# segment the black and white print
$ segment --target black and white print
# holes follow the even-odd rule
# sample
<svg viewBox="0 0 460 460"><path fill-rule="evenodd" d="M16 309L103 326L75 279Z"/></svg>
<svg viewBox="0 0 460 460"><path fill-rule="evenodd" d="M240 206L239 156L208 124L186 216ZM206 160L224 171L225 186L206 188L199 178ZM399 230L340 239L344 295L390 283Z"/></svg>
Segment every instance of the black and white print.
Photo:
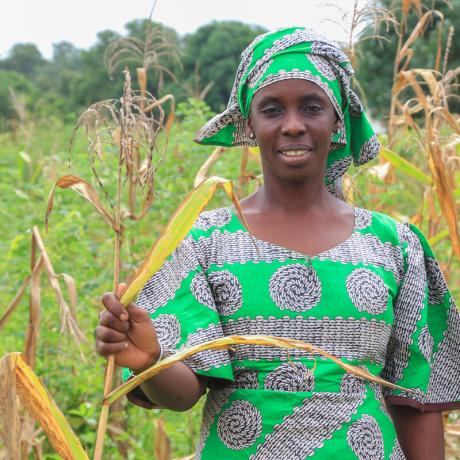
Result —
<svg viewBox="0 0 460 460"><path fill-rule="evenodd" d="M450 304L447 321L447 328L437 350L433 355L432 364L432 371L428 387L427 396L429 403L441 403L457 401L460 391L460 314L452 298L450 298Z"/></svg>
<svg viewBox="0 0 460 460"><path fill-rule="evenodd" d="M445 294L448 292L448 287L444 276L438 263L434 258L430 257L426 257L425 261L425 265L427 274L428 286L428 302L431 304L439 304L443 303Z"/></svg>
<svg viewBox="0 0 460 460"><path fill-rule="evenodd" d="M403 452L397 439L396 437L394 445L390 458L390 460L406 460L406 458Z"/></svg>
<svg viewBox="0 0 460 460"><path fill-rule="evenodd" d="M433 352L434 341L432 336L429 331L427 324L422 329L419 336L418 341L418 345L422 354L429 363Z"/></svg>
<svg viewBox="0 0 460 460"><path fill-rule="evenodd" d="M145 285L141 291L136 302L137 305L145 309L150 313L154 312L159 308L163 306L174 297L176 292L180 287L185 278L200 265L197 256L197 250L195 241L191 236L187 236L180 244L172 254L166 261L157 273L155 273Z"/></svg>
<svg viewBox="0 0 460 460"><path fill-rule="evenodd" d="M377 315L382 313L386 310L388 301L388 288L381 277L369 269L360 268L355 270L346 278L346 288L351 301L359 311Z"/></svg>
<svg viewBox="0 0 460 460"><path fill-rule="evenodd" d="M234 388L243 389L257 389L259 386L258 376L259 372L257 370L240 367L235 367L233 370L234 378L234 382L230 386Z"/></svg>
<svg viewBox="0 0 460 460"><path fill-rule="evenodd" d="M332 68L329 64L325 59L319 56L306 54L306 58L312 63L319 73L325 78L330 81L336 80L336 76Z"/></svg>
<svg viewBox="0 0 460 460"><path fill-rule="evenodd" d="M216 310L216 307L213 295L210 288L208 281L204 273L200 271L193 278L190 285L190 289L192 294L199 303L213 310Z"/></svg>
<svg viewBox="0 0 460 460"><path fill-rule="evenodd" d="M375 319L335 318L306 318L299 316L294 318L284 317L280 318L272 317L267 318L258 316L254 318L249 317L226 321L221 325L225 335L265 335L283 337L304 341L321 348L338 357L347 359L369 361L381 364L385 362L386 350L391 331L391 325ZM318 358L303 350L297 349L288 350L276 347L263 347L249 344L247 345L236 345L230 353L233 360L249 360L254 361L265 360L269 361L295 359L302 357L314 359Z"/></svg>
<svg viewBox="0 0 460 460"><path fill-rule="evenodd" d="M221 389L212 389L208 392L203 410L203 415L202 419L200 437L196 447L195 460L200 460L203 448L210 432L211 427L217 415L228 401L230 396L234 390L230 388L225 388Z"/></svg>
<svg viewBox="0 0 460 460"><path fill-rule="evenodd" d="M373 391L375 399L380 403L380 408L382 412L390 418L391 418L387 408L383 394L382 385L379 384L375 382L370 381L368 384L372 391ZM369 372L366 366L361 366L359 367L364 368L367 372Z"/></svg>
<svg viewBox="0 0 460 460"><path fill-rule="evenodd" d="M380 150L381 145L376 135L372 135L370 139L363 144L360 150L358 158L355 162L355 165L358 166L366 163L370 161L376 157Z"/></svg>
<svg viewBox="0 0 460 460"><path fill-rule="evenodd" d="M314 83L318 86L325 92L332 104L339 118L343 120L343 114L342 109L338 102L336 97L331 89L327 83L322 80L319 76L312 74L309 70L301 71L298 69L294 69L289 71L284 70L280 70L277 74L272 74L267 77L259 87L258 90L276 82L288 79L300 79L310 81Z"/></svg>
<svg viewBox="0 0 460 460"><path fill-rule="evenodd" d="M360 100L356 94L353 90L350 90L349 93L350 103L349 112L351 116L355 117L359 117L363 114L364 109Z"/></svg>
<svg viewBox="0 0 460 460"><path fill-rule="evenodd" d="M229 353L225 350L207 350L198 353L183 361L184 363L194 371L203 370L208 370L212 368L220 367L230 363ZM216 324L212 324L205 329L201 328L189 334L183 348L186 348L204 343L216 339L223 337L223 333L221 323Z"/></svg>
<svg viewBox="0 0 460 460"><path fill-rule="evenodd" d="M292 362L283 363L267 375L264 382L265 389L276 391L299 392L305 392L313 390L315 380L313 374L307 366L300 362L290 361Z"/></svg>
<svg viewBox="0 0 460 460"><path fill-rule="evenodd" d="M271 262L276 261L283 262L289 259L305 260L305 255L253 237L245 230L239 230L235 232L222 232L216 230L207 237L200 238L197 242L197 256L205 271L212 265L222 266L226 264L254 262ZM392 272L398 284L403 273L404 261L401 247L387 242L383 242L376 236L372 234L362 234L358 232L354 232L349 238L337 246L314 257L320 260L330 260L343 263L374 265L383 268L387 271Z"/></svg>
<svg viewBox="0 0 460 460"><path fill-rule="evenodd" d="M325 181L329 184L334 182L338 178L343 176L346 172L351 164L352 160L350 156L348 156L337 160L329 166L327 168L325 174Z"/></svg>
<svg viewBox="0 0 460 460"><path fill-rule="evenodd" d="M222 412L218 419L217 428L218 435L223 444L229 448L235 450L241 450L253 445L262 432L262 417L260 411L253 404L248 401L243 400L239 400L233 402L229 408Z"/></svg>
<svg viewBox="0 0 460 460"><path fill-rule="evenodd" d="M267 70L272 64L274 60L267 60L263 65L255 67L253 72L250 75L247 80L247 83L250 88L254 88L258 84L260 80Z"/></svg>
<svg viewBox="0 0 460 460"><path fill-rule="evenodd" d="M402 378L404 370L409 364L410 348L413 343L418 321L420 320L425 303L426 275L424 263L424 254L419 239L412 231L408 225L397 223L397 230L400 241L407 244L407 269L394 306L394 319L392 335L388 344L388 351L387 360L381 377L391 382L396 383Z"/></svg>
<svg viewBox="0 0 460 460"><path fill-rule="evenodd" d="M400 283L404 265L404 261L401 248L388 242L382 242L379 238L372 234L362 234L358 232L354 232L348 239L332 249L325 251L316 257L320 260L330 260L340 262L346 264L350 263L354 265L360 264L371 265L384 268L385 270L393 273L396 283Z"/></svg>
<svg viewBox="0 0 460 460"><path fill-rule="evenodd" d="M315 450L322 447L327 440L331 438L334 432L351 419L365 399L365 386L361 380L347 373L342 379L340 392L335 393L323 392L314 393L311 397L304 399L301 405L294 408L293 412L285 417L282 423L274 427L274 431L267 435L264 442L257 447L257 452L249 458L253 460L277 460L281 459L302 460L314 454ZM295 439L291 433L296 433Z"/></svg>
<svg viewBox="0 0 460 460"><path fill-rule="evenodd" d="M159 316L152 320L155 329L159 340L164 350L174 350L176 346L180 340L181 336L181 330L180 323L176 316L172 314L160 314Z"/></svg>
<svg viewBox="0 0 460 460"><path fill-rule="evenodd" d="M208 279L217 309L220 315L226 316L234 314L242 305L243 301L243 297L241 285L237 277L228 270L221 270L213 272L208 275Z"/></svg>
<svg viewBox="0 0 460 460"><path fill-rule="evenodd" d="M280 310L288 310L298 312L305 311L311 309L317 305L321 298L321 283L315 271L312 267L301 264L291 264L280 267L270 278L269 287L270 296L276 305Z"/></svg>
<svg viewBox="0 0 460 460"><path fill-rule="evenodd" d="M361 208L355 208L355 223L354 228L357 230L362 230L372 225L373 215L371 211Z"/></svg>
<svg viewBox="0 0 460 460"><path fill-rule="evenodd" d="M225 226L230 222L232 218L232 214L230 208L221 208L210 211L205 211L201 213L195 222L193 226L195 228L203 231L207 231L212 228L216 227L221 228Z"/></svg>
<svg viewBox="0 0 460 460"><path fill-rule="evenodd" d="M350 426L347 433L347 440L350 447L359 460L384 460L384 445L381 431L375 418L366 414L364 415Z"/></svg>

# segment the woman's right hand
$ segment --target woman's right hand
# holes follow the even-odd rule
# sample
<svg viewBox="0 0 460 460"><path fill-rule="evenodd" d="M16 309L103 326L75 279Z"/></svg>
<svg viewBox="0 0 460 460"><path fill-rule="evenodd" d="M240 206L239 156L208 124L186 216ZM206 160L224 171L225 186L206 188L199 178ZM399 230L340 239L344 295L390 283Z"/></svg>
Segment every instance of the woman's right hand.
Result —
<svg viewBox="0 0 460 460"><path fill-rule="evenodd" d="M147 311L133 304L124 307L118 299L127 287L120 284L119 297L112 293L105 293L101 299L106 311L101 312L99 324L95 331L96 343L96 352L105 357L115 355L115 365L123 367L128 367L136 373L146 369L155 363L159 358L161 350L153 324Z"/></svg>

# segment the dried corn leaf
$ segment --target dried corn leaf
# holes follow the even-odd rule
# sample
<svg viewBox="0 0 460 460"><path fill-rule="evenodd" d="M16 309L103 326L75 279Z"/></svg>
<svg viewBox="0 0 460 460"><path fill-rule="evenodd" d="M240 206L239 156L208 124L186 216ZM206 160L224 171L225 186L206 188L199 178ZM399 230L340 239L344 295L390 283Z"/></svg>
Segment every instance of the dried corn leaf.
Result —
<svg viewBox="0 0 460 460"><path fill-rule="evenodd" d="M36 353L39 330L40 326L41 304L40 276L43 263L43 258L41 255L33 270L30 285L29 319L24 349L25 362L33 369L35 368Z"/></svg>
<svg viewBox="0 0 460 460"><path fill-rule="evenodd" d="M155 422L155 459L160 460L171 460L171 444L164 427L164 421L160 416Z"/></svg>
<svg viewBox="0 0 460 460"><path fill-rule="evenodd" d="M148 253L144 261L135 274L120 301L126 306L135 299L137 295L145 284L162 265L166 258L171 254L186 235L200 213L209 202L218 188L222 188L232 200L238 212L242 217L242 212L237 198L233 190L233 183L229 180L214 176L207 179L198 187L188 194L171 218L167 226L160 237L154 244Z"/></svg>
<svg viewBox="0 0 460 460"><path fill-rule="evenodd" d="M119 230L112 215L106 210L94 188L88 183L79 177L71 175L66 175L59 178L52 188L49 196L45 220L45 228L48 229L48 221L53 207L54 195L56 187L62 188L63 189L70 188L82 196L93 205L106 222L113 227L115 231Z"/></svg>
<svg viewBox="0 0 460 460"><path fill-rule="evenodd" d="M431 169L435 180L436 191L443 216L446 221L449 228L450 236L454 253L460 260L460 237L458 224L456 204L452 188L450 186L450 182L447 174L446 173L446 169L439 146L431 145L429 163Z"/></svg>
<svg viewBox="0 0 460 460"><path fill-rule="evenodd" d="M3 358L14 377L16 388L16 393L22 404L33 418L40 424L47 436L52 446L60 456L67 460L86 460L89 458L80 443L64 416L48 393L46 389L32 370L24 361L21 357L19 353L10 353Z"/></svg>
<svg viewBox="0 0 460 460"><path fill-rule="evenodd" d="M221 147L217 147L212 153L206 160L200 168L195 178L194 183L194 187L197 187L209 177L209 171L211 168L221 156L225 152L225 148Z"/></svg>
<svg viewBox="0 0 460 460"><path fill-rule="evenodd" d="M60 273L63 278L66 285L68 294L71 312L73 317L76 318L77 302L77 292L76 285L75 281L73 277L65 273Z"/></svg>
<svg viewBox="0 0 460 460"><path fill-rule="evenodd" d="M20 459L21 426L19 412L19 407L16 396L16 390L14 372L12 364L6 356L0 360L0 424L0 433L7 451L7 459Z"/></svg>
<svg viewBox="0 0 460 460"><path fill-rule="evenodd" d="M34 226L32 231L38 248L39 248L43 262L44 267L49 279L52 288L55 294L56 300L59 306L61 314L61 324L62 330L68 328L78 343L80 341L85 340L84 335L79 328L62 293L57 276L52 265L37 226Z"/></svg>
<svg viewBox="0 0 460 460"><path fill-rule="evenodd" d="M436 96L438 91L438 81L437 76L440 73L430 69L411 69L410 72L417 76L421 76L426 83L429 89L432 96Z"/></svg>
<svg viewBox="0 0 460 460"><path fill-rule="evenodd" d="M141 95L145 95L145 93L147 89L147 73L145 68L141 67L142 68L136 68L136 72L139 85L141 91Z"/></svg>
<svg viewBox="0 0 460 460"><path fill-rule="evenodd" d="M432 178L423 172L414 165L407 160L402 157L395 152L387 148L382 148L380 153L383 158L387 161L391 163L396 169L409 176L426 185L432 185L433 183Z"/></svg>
<svg viewBox="0 0 460 460"><path fill-rule="evenodd" d="M0 331L7 322L9 318L17 307L28 285L29 285L30 277L29 275L23 282L15 296L7 308L4 314L0 318Z"/></svg>
<svg viewBox="0 0 460 460"><path fill-rule="evenodd" d="M438 11L434 10L430 10L425 13L419 20L415 27L413 28L412 32L402 47L395 61L399 64L406 56L410 56L410 48L415 42L419 38L423 35L429 22L432 18L433 14L437 16L443 21L445 17Z"/></svg>
<svg viewBox="0 0 460 460"><path fill-rule="evenodd" d="M412 0L402 0L402 12L405 17L408 14L410 7L412 3Z"/></svg>
<svg viewBox="0 0 460 460"><path fill-rule="evenodd" d="M213 340L178 351L177 353L160 361L148 369L137 375L120 386L107 395L103 401L103 405L110 405L128 393L143 382L158 374L176 363L205 350L215 350L228 349L235 345L242 344L252 344L256 345L294 349L301 349L313 354L318 354L334 362L347 372L360 378L368 380L390 388L412 393L412 391L386 381L363 370L362 368L348 364L331 354L325 351L320 348L299 340L290 339L282 337L251 335L247 335L239 336L236 335L232 336L228 336Z"/></svg>

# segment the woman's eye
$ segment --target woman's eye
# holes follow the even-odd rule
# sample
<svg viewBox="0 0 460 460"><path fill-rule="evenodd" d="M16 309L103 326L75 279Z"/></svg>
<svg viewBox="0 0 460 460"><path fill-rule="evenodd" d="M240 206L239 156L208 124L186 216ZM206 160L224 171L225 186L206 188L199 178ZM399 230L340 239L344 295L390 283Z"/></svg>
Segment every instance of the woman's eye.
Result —
<svg viewBox="0 0 460 460"><path fill-rule="evenodd" d="M267 107L261 110L262 113L267 115L271 115L279 113L280 109L276 107Z"/></svg>
<svg viewBox="0 0 460 460"><path fill-rule="evenodd" d="M316 113L321 111L322 110L322 106L317 104L309 104L304 107L304 111L308 112L309 113Z"/></svg>

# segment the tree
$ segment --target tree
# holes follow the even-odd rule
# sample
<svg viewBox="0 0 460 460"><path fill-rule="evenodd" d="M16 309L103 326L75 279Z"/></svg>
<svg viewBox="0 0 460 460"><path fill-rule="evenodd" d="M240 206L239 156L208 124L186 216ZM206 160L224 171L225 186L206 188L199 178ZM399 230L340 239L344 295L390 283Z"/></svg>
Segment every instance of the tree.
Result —
<svg viewBox="0 0 460 460"><path fill-rule="evenodd" d="M11 103L11 97L10 90L12 90L16 93L24 96L29 109L31 108L32 102L36 99L39 92L38 88L26 77L18 72L7 70L0 70L0 131L6 128L6 122L17 116Z"/></svg>
<svg viewBox="0 0 460 460"><path fill-rule="evenodd" d="M42 67L46 64L46 60L42 56L36 45L31 43L21 43L13 46L9 53L7 58L0 62L0 68L6 70L17 72L26 76L31 77Z"/></svg>
<svg viewBox="0 0 460 460"><path fill-rule="evenodd" d="M383 120L388 114L390 103L394 64L398 41L398 35L395 29L391 29L387 32L379 32L389 41L364 40L358 46L359 57L358 62L357 76L366 96L370 110L374 117ZM440 20L434 14L423 37L418 39L413 46L414 54L410 64L410 68L434 68L435 64L437 48L437 26ZM434 8L438 10L444 15L445 23L442 32L442 41L445 49L449 27L460 24L460 0L453 0L448 4L439 0L434 0L424 7L424 10ZM460 40L454 37L449 52L449 68L460 66ZM413 8L407 17L406 38L414 28L419 18ZM394 10L398 19L401 20L401 11L396 10L396 6L400 5L401 1L389 0L379 0L379 5ZM460 110L457 105L456 110Z"/></svg>
<svg viewBox="0 0 460 460"><path fill-rule="evenodd" d="M241 51L258 35L267 31L263 27L257 26L252 26L235 21L213 22L201 27L194 33L186 36L184 40L184 54L183 61L185 78L190 83L198 71L200 78L201 86L205 86L213 80L214 84L206 97L207 103L215 110L222 111L227 103L234 80L237 68L241 58Z"/></svg>

